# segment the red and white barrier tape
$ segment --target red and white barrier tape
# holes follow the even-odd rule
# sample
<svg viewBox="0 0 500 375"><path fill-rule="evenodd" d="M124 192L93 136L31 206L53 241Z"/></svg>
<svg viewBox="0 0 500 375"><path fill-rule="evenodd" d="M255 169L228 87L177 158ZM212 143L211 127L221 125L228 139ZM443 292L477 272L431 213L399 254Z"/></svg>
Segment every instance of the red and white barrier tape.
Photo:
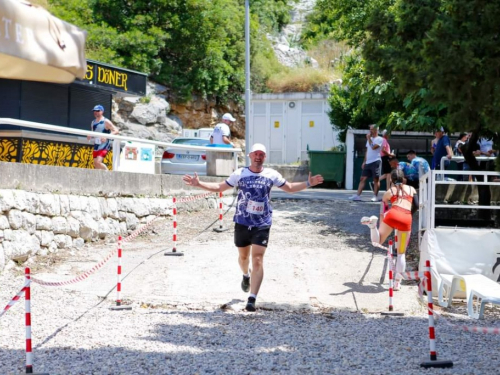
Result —
<svg viewBox="0 0 500 375"><path fill-rule="evenodd" d="M403 279L408 280L417 280L424 279L424 272L412 271L409 272L397 273L397 277L398 275L401 276Z"/></svg>
<svg viewBox="0 0 500 375"><path fill-rule="evenodd" d="M9 303L8 303L0 314L0 317L4 315L12 306L20 300L25 292L26 287L30 285L31 281L27 279L25 283L19 292L13 297Z"/></svg>
<svg viewBox="0 0 500 375"><path fill-rule="evenodd" d="M65 281L59 282L49 282L41 280L31 276L31 280L36 283L41 285L48 286L62 286L71 284L79 282L84 280L101 268L108 260L116 254L117 249L115 248L100 262L89 270L73 279ZM122 241L124 242L128 242L135 238L142 232L148 228L158 217L158 215L142 227L138 229L131 234Z"/></svg>
<svg viewBox="0 0 500 375"><path fill-rule="evenodd" d="M206 193L200 194L195 196L191 196L178 199L177 202L178 203L183 203L193 201L204 198L212 194L215 194L212 192L208 192Z"/></svg>
<svg viewBox="0 0 500 375"><path fill-rule="evenodd" d="M458 325L450 322L443 316L441 312L438 312L434 310L432 310L432 314L433 313L441 318L445 323L447 325L455 329L461 330L464 331L476 333L491 334L500 334L500 327L488 327L472 326Z"/></svg>
<svg viewBox="0 0 500 375"><path fill-rule="evenodd" d="M389 248L382 245L376 242L372 242L372 245L375 247L385 250L389 250Z"/></svg>

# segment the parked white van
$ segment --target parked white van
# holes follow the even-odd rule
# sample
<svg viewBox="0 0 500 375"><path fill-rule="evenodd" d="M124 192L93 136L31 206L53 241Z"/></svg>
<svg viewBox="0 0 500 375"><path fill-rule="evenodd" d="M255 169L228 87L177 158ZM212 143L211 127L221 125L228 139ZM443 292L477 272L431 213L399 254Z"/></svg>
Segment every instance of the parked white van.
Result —
<svg viewBox="0 0 500 375"><path fill-rule="evenodd" d="M194 138L210 139L211 134L212 136L213 129L211 128L201 128L199 129L183 129L183 134L182 132L183 137Z"/></svg>

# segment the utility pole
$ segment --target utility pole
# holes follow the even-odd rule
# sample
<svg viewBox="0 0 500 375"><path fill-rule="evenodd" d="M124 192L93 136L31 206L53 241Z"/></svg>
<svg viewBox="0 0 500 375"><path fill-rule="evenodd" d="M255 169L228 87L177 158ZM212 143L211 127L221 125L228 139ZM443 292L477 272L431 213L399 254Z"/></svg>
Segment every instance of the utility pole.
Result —
<svg viewBox="0 0 500 375"><path fill-rule="evenodd" d="M245 0L245 157L246 165L250 165L248 155L250 148L250 138L249 134L250 114L251 97L250 84L250 13L249 0Z"/></svg>

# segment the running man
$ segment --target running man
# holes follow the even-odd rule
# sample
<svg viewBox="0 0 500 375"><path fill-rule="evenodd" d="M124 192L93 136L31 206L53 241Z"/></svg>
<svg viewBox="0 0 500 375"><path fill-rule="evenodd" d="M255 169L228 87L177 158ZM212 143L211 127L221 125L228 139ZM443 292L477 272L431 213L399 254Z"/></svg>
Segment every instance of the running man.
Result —
<svg viewBox="0 0 500 375"><path fill-rule="evenodd" d="M108 134L118 134L119 132L118 128L108 119L103 116L104 108L102 105L97 105L93 108L93 112L95 119L91 123L91 131L103 133ZM111 143L110 139L102 137L95 137L94 140L93 161L95 169L108 170L107 166L103 162L103 161L108 152L111 147ZM93 137L87 136L88 141Z"/></svg>
<svg viewBox="0 0 500 375"><path fill-rule="evenodd" d="M235 222L234 237L234 242L239 252L238 262L243 274L241 285L242 290L250 293L245 309L252 312L256 310L256 299L264 276L263 261L264 255L269 242L270 231L272 223L272 208L270 204L270 194L272 186L276 186L288 193L294 193L322 183L324 178L320 175L309 176L307 181L291 183L287 181L276 170L263 167L266 157L266 149L264 145L256 143L252 147L248 156L251 162L249 167L241 168L232 173L225 181L218 183L201 182L196 173L192 176L186 175L182 178L187 185L197 187L213 192L221 192L236 187L239 187L236 210L233 221ZM252 266L250 271L250 257L251 256Z"/></svg>
<svg viewBox="0 0 500 375"><path fill-rule="evenodd" d="M395 241L397 253L396 270L396 278L394 290L399 290L401 283L401 273L405 272L406 264L405 254L410 239L412 220L412 209L418 206L418 197L414 188L403 183L404 179L404 172L400 169L393 169L391 173L391 187L384 194L382 200L383 207L388 207L388 203L391 202L391 208L385 211L379 228L377 230L377 224L378 218L375 216L361 218L361 224L367 225L370 229L371 239L372 243L380 244L384 243L387 238L395 228Z"/></svg>

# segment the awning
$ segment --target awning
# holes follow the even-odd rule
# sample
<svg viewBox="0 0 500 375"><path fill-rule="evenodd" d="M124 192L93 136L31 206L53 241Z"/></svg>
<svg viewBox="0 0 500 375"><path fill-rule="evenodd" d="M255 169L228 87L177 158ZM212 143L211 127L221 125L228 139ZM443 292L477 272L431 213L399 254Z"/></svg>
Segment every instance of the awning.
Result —
<svg viewBox="0 0 500 375"><path fill-rule="evenodd" d="M61 83L71 83L76 77L83 79L86 73L85 44L86 32L53 16L44 9L16 0L0 0L0 78Z"/></svg>

